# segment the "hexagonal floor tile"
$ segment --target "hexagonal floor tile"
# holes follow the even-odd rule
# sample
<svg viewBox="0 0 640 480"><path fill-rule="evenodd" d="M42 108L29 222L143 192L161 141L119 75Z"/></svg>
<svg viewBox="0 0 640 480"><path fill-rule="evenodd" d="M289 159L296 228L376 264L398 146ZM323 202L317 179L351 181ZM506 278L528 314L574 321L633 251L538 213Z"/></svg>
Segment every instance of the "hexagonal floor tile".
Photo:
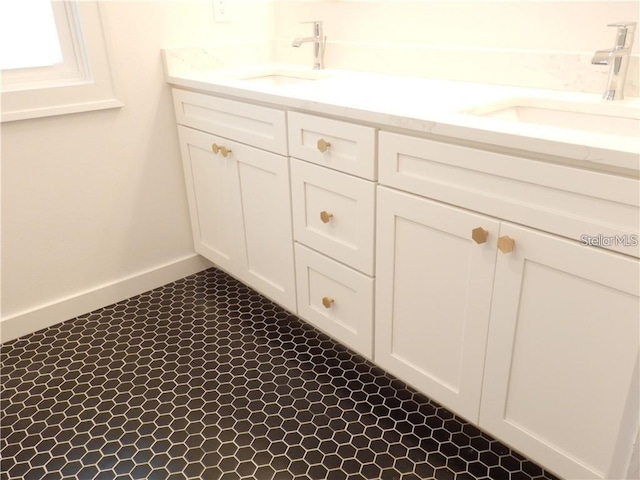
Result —
<svg viewBox="0 0 640 480"><path fill-rule="evenodd" d="M361 479L490 479L555 480L552 475L469 424L219 270L210 269L152 291L2 345L0 352L3 389L0 405L0 467L2 479L229 479L322 480Z"/></svg>

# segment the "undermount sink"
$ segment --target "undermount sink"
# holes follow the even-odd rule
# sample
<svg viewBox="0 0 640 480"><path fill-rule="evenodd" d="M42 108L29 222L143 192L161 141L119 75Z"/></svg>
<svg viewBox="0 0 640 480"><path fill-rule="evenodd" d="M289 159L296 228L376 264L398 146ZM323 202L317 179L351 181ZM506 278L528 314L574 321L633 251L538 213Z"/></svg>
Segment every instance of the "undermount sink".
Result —
<svg viewBox="0 0 640 480"><path fill-rule="evenodd" d="M555 101L547 99L527 98L521 98L477 107L467 112L474 115L510 122L582 131L584 132L632 137L640 137L640 111L636 108L618 104Z"/></svg>
<svg viewBox="0 0 640 480"><path fill-rule="evenodd" d="M244 82L273 86L287 86L304 82L315 81L317 78L306 78L288 75L278 74L271 74L267 75L263 75L239 79Z"/></svg>
<svg viewBox="0 0 640 480"><path fill-rule="evenodd" d="M259 88L263 87L270 88L285 88L298 85L311 84L319 80L331 78L334 75L324 70L313 70L309 68L286 65L269 65L261 67L232 73L229 77L234 81L241 82L246 85L252 85Z"/></svg>

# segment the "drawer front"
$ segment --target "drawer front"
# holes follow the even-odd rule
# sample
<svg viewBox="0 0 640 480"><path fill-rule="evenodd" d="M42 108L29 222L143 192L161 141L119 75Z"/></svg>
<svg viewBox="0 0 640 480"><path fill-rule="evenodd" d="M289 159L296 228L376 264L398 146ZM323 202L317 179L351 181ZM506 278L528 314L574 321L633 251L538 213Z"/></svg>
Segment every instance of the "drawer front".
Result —
<svg viewBox="0 0 640 480"><path fill-rule="evenodd" d="M298 312L299 316L364 356L368 359L372 359L373 337L373 298L374 284L373 279L296 243L295 247L298 301Z"/></svg>
<svg viewBox="0 0 640 480"><path fill-rule="evenodd" d="M330 168L371 180L375 180L377 176L375 148L375 129L373 128L295 112L288 112L289 145L290 155L305 160Z"/></svg>
<svg viewBox="0 0 640 480"><path fill-rule="evenodd" d="M375 184L370 182L294 159L291 166L294 239L369 275L373 275L374 239L374 225Z"/></svg>
<svg viewBox="0 0 640 480"><path fill-rule="evenodd" d="M575 167L532 160L512 155L503 154L381 131L379 137L379 184L389 186L538 229L634 256L640 256L640 183L635 179L589 171Z"/></svg>
<svg viewBox="0 0 640 480"><path fill-rule="evenodd" d="M280 154L287 155L286 127L286 115L284 111L263 107L203 94L173 88L173 97L177 123L241 142L253 146Z"/></svg>

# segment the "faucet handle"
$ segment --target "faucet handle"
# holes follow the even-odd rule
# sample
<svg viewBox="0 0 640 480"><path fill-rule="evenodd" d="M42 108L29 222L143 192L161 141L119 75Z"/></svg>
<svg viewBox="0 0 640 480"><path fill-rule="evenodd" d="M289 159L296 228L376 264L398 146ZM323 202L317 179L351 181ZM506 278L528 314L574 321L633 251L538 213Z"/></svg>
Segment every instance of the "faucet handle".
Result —
<svg viewBox="0 0 640 480"><path fill-rule="evenodd" d="M322 40L323 32L323 22L321 21L303 21L302 24L312 24L313 26L313 32L314 36L315 36L321 40Z"/></svg>
<svg viewBox="0 0 640 480"><path fill-rule="evenodd" d="M615 22L617 23L608 24L607 26L617 28L616 37L614 46L614 50L620 50L626 48L631 48L633 41L633 34L635 30L637 23L635 22Z"/></svg>
<svg viewBox="0 0 640 480"><path fill-rule="evenodd" d="M612 27L625 28L629 29L629 27L635 27L637 24L637 22L616 22L607 25L608 27Z"/></svg>
<svg viewBox="0 0 640 480"><path fill-rule="evenodd" d="M323 24L324 23L320 20L318 21L303 21L299 23L304 24L312 24L314 29L314 34L317 34L317 32L322 30Z"/></svg>

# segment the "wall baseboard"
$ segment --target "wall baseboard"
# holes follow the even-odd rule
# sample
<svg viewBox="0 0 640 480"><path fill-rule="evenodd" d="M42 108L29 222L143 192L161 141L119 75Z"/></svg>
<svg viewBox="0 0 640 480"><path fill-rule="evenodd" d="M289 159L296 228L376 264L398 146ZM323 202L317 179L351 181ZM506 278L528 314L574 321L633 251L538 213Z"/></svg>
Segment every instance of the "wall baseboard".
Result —
<svg viewBox="0 0 640 480"><path fill-rule="evenodd" d="M84 292L41 306L31 310L17 313L0 321L0 343L6 342L104 307L145 292L204 270L213 266L210 262L197 254L188 256L160 266Z"/></svg>

